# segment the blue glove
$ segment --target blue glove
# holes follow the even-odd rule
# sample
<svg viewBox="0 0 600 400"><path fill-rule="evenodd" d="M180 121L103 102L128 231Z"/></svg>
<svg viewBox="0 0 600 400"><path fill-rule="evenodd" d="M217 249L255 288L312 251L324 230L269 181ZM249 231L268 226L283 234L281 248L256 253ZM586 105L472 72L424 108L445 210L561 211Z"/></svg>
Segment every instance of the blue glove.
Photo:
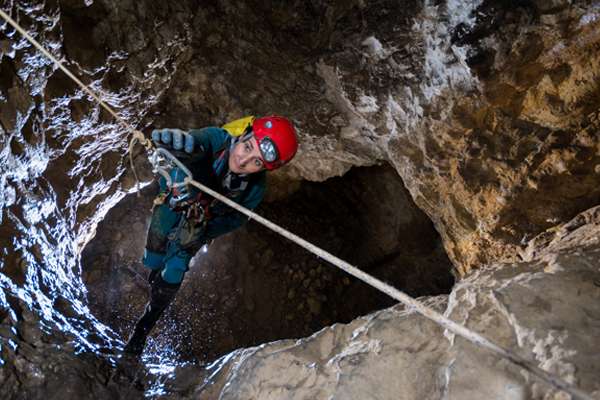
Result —
<svg viewBox="0 0 600 400"><path fill-rule="evenodd" d="M184 151L185 153L190 154L194 153L195 147L195 142L193 136L186 132L179 129L159 129L152 131L152 139L158 147L163 147L174 150L178 152Z"/></svg>

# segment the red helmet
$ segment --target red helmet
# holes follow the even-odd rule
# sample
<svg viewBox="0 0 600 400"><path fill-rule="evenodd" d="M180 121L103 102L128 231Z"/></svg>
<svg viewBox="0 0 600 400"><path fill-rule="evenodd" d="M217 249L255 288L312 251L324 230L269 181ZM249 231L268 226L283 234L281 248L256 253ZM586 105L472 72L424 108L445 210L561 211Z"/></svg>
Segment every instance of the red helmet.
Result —
<svg viewBox="0 0 600 400"><path fill-rule="evenodd" d="M291 122L286 118L279 116L270 116L255 119L252 125L252 129L254 136L258 143L264 164L267 170L272 170L281 167L292 159L296 153L298 146L295 130Z"/></svg>

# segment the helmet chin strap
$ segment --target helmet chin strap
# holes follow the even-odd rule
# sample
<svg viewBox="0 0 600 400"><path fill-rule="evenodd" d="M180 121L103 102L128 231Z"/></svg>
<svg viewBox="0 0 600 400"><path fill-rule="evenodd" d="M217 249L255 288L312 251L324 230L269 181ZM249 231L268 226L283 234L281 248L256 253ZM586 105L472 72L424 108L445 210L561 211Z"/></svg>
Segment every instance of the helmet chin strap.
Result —
<svg viewBox="0 0 600 400"><path fill-rule="evenodd" d="M241 136L232 138L231 143L228 150L227 158L228 159L224 160L227 164L223 167L227 167L227 172L223 176L221 180L221 185L224 189L237 191L243 191L247 187L248 183L245 178L248 174L239 174L235 173L229 169L229 158L233 152L234 147L239 143L248 140L252 135L252 131L250 130Z"/></svg>

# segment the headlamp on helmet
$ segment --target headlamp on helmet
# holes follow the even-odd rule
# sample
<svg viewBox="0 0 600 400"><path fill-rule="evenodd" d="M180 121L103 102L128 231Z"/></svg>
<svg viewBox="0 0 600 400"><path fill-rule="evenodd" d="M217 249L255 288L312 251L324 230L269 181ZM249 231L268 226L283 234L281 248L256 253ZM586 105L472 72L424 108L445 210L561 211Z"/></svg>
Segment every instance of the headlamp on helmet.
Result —
<svg viewBox="0 0 600 400"><path fill-rule="evenodd" d="M295 130L290 121L285 118L278 116L271 116L254 119L252 126L252 131L259 145L259 147L266 169L271 170L278 168L290 161L294 156L297 150L298 145Z"/></svg>
<svg viewBox="0 0 600 400"><path fill-rule="evenodd" d="M260 151L264 160L268 163L272 163L278 160L279 158L278 152L274 142L267 136L260 141L259 145Z"/></svg>

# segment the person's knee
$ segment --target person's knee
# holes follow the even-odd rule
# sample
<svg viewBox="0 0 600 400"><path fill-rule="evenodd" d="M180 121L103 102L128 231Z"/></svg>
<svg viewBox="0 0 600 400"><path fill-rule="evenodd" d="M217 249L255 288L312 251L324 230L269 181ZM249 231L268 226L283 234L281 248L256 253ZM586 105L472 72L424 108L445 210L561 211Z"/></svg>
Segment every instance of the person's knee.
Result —
<svg viewBox="0 0 600 400"><path fill-rule="evenodd" d="M173 284L177 284L182 282L186 271L182 271L177 269L167 269L165 268L161 273L163 280L169 283Z"/></svg>
<svg viewBox="0 0 600 400"><path fill-rule="evenodd" d="M164 266L165 253L153 251L146 248L143 255L142 262L144 266L152 270L162 269Z"/></svg>
<svg viewBox="0 0 600 400"><path fill-rule="evenodd" d="M181 283L187 270L188 270L189 263L192 257L188 253L181 251L175 255L167 259L165 263L165 267L161 273L163 280L170 284L177 284Z"/></svg>

